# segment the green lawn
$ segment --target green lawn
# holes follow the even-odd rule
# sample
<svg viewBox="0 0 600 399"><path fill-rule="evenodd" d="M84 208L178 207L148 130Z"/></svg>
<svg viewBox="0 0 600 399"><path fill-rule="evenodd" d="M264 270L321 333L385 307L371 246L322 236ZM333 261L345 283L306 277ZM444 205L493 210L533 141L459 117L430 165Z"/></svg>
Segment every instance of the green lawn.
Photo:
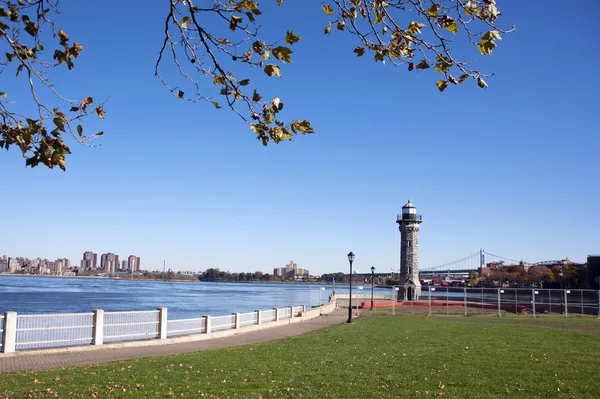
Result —
<svg viewBox="0 0 600 399"><path fill-rule="evenodd" d="M600 321L588 319L551 319L471 317L372 316L359 318L355 325L337 325L303 336L250 346L158 358L152 358L40 372L26 372L0 375L0 398L47 397L77 398L102 397L144 398L161 397L210 398L410 398L440 396L447 398L515 397L528 398L541 397L600 398Z"/></svg>

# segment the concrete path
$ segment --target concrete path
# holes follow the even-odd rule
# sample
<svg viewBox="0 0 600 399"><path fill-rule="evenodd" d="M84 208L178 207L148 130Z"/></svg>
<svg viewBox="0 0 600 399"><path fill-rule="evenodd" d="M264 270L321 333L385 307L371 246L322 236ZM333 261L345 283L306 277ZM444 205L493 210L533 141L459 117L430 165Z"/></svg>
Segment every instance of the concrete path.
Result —
<svg viewBox="0 0 600 399"><path fill-rule="evenodd" d="M43 354L38 351L35 353L19 352L15 355L5 357L0 354L0 373L12 372L23 370L34 370L51 369L79 365L84 365L156 356L162 356L239 346L299 335L330 325L345 322L347 318L347 309L338 309L332 313L301 322L272 328L236 334L231 336L200 341L122 348L113 348L109 345L101 349Z"/></svg>

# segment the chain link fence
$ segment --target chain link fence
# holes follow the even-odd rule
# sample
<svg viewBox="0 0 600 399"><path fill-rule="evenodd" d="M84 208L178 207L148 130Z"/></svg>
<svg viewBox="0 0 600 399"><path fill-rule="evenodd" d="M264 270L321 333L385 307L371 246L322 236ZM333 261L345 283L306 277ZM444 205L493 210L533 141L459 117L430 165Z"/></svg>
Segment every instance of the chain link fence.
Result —
<svg viewBox="0 0 600 399"><path fill-rule="evenodd" d="M473 288L430 286L423 286L421 293L417 301L398 301L398 295L400 291L393 287L389 289L389 294L378 294L373 296L373 306L371 311L371 294L353 294L352 306L356 313L368 311L374 314L393 314L434 315L489 316L528 315L534 317L557 316L563 317L584 316L591 316L600 318L600 291L594 290L523 288ZM348 306L348 295L340 295L338 300L342 299L341 306Z"/></svg>

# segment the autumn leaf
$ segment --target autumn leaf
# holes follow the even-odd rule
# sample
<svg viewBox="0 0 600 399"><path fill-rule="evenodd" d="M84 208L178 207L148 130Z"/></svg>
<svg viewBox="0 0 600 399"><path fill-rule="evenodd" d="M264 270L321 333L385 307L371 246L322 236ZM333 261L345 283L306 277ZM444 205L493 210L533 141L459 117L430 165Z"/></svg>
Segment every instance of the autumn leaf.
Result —
<svg viewBox="0 0 600 399"><path fill-rule="evenodd" d="M279 46L279 47L274 48L272 51L273 56L278 59L284 62L285 63L290 63L292 62L291 58L292 50L286 47Z"/></svg>
<svg viewBox="0 0 600 399"><path fill-rule="evenodd" d="M333 10L331 6L329 5L325 5L323 2L322 4L322 8L326 15L330 16L333 12Z"/></svg>
<svg viewBox="0 0 600 399"><path fill-rule="evenodd" d="M268 65L264 68L264 72L269 76L277 76L281 77L280 69L277 65L271 64L266 64Z"/></svg>
<svg viewBox="0 0 600 399"><path fill-rule="evenodd" d="M291 45L295 43L296 43L302 39L300 36L296 35L293 31L289 30L288 31L285 38L286 43L290 44Z"/></svg>

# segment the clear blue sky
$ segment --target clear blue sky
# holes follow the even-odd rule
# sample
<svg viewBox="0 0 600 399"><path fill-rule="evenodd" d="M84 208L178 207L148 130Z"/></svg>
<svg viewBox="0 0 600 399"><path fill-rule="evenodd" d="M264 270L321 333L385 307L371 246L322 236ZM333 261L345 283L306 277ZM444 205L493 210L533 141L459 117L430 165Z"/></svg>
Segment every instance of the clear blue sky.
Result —
<svg viewBox="0 0 600 399"><path fill-rule="evenodd" d="M343 34L321 35L326 20L319 3L287 0L279 11L294 21L272 27L280 33L291 27L305 39L294 46L294 63L282 69L283 79L271 80L264 96L279 96L286 105L286 118L310 118L319 134L297 138L294 142L263 148L243 122L224 109L216 110L209 104L187 104L172 97L153 76L154 63L160 46L166 3L160 6L118 1L86 2L62 1L65 30L87 48L73 72L56 75L58 84L72 97L112 98L106 108L106 121L90 125L106 131L97 149L73 145L67 171L26 168L17 150L0 155L3 214L0 223L0 255L38 257L68 257L77 264L84 250L141 256L143 268L160 269L164 260L175 270L202 270L212 267L233 271L270 271L292 259L313 273L346 271L348 251L356 252L356 267L363 272L373 264L381 272L399 267L399 234L394 218L409 197L424 217L420 237L420 267L433 266L471 254L481 248L503 256L530 261L565 258L583 262L587 254L600 252L600 164L598 52L593 49L593 40L600 32L596 19L600 6L595 0L568 7L566 1L498 1L503 23L516 23L517 31L503 40L491 59L478 58L480 67L496 72L485 91L470 82L438 93L435 72L417 74L356 58L352 51L356 44Z"/></svg>

